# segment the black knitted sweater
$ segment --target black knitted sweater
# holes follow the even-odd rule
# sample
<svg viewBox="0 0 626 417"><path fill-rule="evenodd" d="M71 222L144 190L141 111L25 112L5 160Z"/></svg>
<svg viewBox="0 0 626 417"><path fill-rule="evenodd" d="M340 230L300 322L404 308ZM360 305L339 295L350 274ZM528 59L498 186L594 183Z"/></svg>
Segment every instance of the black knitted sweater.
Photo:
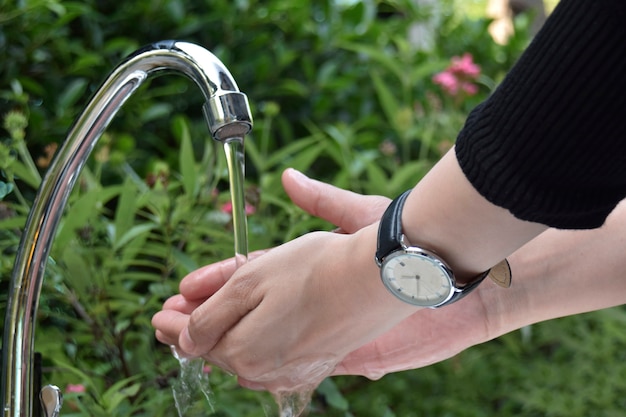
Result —
<svg viewBox="0 0 626 417"><path fill-rule="evenodd" d="M463 171L475 188L492 203L505 208L519 218L565 229L587 229L601 226L610 212L626 195L626 0L561 0L538 34L501 84L488 99L471 112L457 140L456 154Z"/></svg>

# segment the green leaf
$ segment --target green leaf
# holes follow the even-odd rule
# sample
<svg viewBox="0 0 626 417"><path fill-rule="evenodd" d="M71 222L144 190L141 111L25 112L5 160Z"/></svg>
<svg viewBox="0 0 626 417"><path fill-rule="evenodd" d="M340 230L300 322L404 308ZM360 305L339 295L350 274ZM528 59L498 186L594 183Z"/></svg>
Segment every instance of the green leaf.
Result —
<svg viewBox="0 0 626 417"><path fill-rule="evenodd" d="M276 86L276 93L286 94L298 96L302 97L306 97L310 92L310 88L303 83L293 79L286 79Z"/></svg>
<svg viewBox="0 0 626 417"><path fill-rule="evenodd" d="M172 105L168 103L156 103L143 110L141 116L141 120L144 124L154 120L165 117L169 117L173 110Z"/></svg>
<svg viewBox="0 0 626 417"><path fill-rule="evenodd" d="M114 246L114 250L118 250L137 237L141 237L157 227L157 224L147 223L133 226L129 229L116 229L116 238ZM124 232L124 233L120 235L120 232Z"/></svg>
<svg viewBox="0 0 626 417"><path fill-rule="evenodd" d="M388 189L390 194L387 195L394 196L414 186L428 171L431 165L430 163L423 161L415 161L417 162L408 163L399 168L394 174L389 183Z"/></svg>
<svg viewBox="0 0 626 417"><path fill-rule="evenodd" d="M196 197L198 190L198 181L196 169L196 166L190 133L188 123L183 117L177 117L174 121L178 131L180 132L180 139L179 168L182 175L182 182L185 193L191 197Z"/></svg>
<svg viewBox="0 0 626 417"><path fill-rule="evenodd" d="M0 200L1 200L13 191L13 184L11 183L6 183L2 181L0 181Z"/></svg>
<svg viewBox="0 0 626 417"><path fill-rule="evenodd" d="M279 149L270 156L265 162L264 167L266 170L291 160L296 156L302 157L302 154L306 154L308 152L312 152L319 154L321 146L318 136L313 136L308 138L304 138L289 144ZM310 158L305 156L305 160Z"/></svg>
<svg viewBox="0 0 626 417"><path fill-rule="evenodd" d="M405 66L400 64L396 56L385 54L385 49L377 46L373 46L348 42L338 42L337 47L352 51L364 55L377 62L394 74L404 86L406 83Z"/></svg>
<svg viewBox="0 0 626 417"><path fill-rule="evenodd" d="M375 161L371 161L366 164L367 180L367 186L366 188L369 194L386 195L391 197L389 186L389 177L381 167Z"/></svg>
<svg viewBox="0 0 626 417"><path fill-rule="evenodd" d="M370 73L375 88L381 105L389 123L393 125L394 129L398 130L398 126L396 124L398 114L401 106L395 96L391 91L388 85L383 80L377 71L373 70Z"/></svg>
<svg viewBox="0 0 626 417"><path fill-rule="evenodd" d="M58 100L58 108L62 114L68 109L72 109L75 104L85 95L86 89L88 85L88 81L82 78L78 78L71 82L69 84L65 89L60 96Z"/></svg>
<svg viewBox="0 0 626 417"><path fill-rule="evenodd" d="M324 398L329 405L335 409L343 411L349 411L349 404L345 397L341 393L332 379L326 378L319 386L316 391L324 396Z"/></svg>
<svg viewBox="0 0 626 417"><path fill-rule="evenodd" d="M194 260L183 252L175 248L172 251L172 253L174 258L186 271L188 273L198 268L200 266Z"/></svg>
<svg viewBox="0 0 626 417"><path fill-rule="evenodd" d="M51 2L46 2L46 6L47 8L58 16L62 16L66 13L66 9L65 8L62 4L58 2L50 1Z"/></svg>
<svg viewBox="0 0 626 417"><path fill-rule="evenodd" d="M25 224L26 220L26 216L13 216L15 217L10 217L0 220L0 230L8 230L18 228L23 228Z"/></svg>
<svg viewBox="0 0 626 417"><path fill-rule="evenodd" d="M137 383L127 386L126 385L131 381L138 378L140 376L135 376L123 380L111 386L102 396L102 401L104 408L111 412L115 412L122 402L137 394L141 388L141 384Z"/></svg>
<svg viewBox="0 0 626 417"><path fill-rule="evenodd" d="M132 227L135 217L137 208L136 203L138 193L133 181L129 178L127 178L124 183L118 201L114 222L114 235L112 240L114 243L114 247L118 248L123 244L122 239Z"/></svg>
<svg viewBox="0 0 626 417"><path fill-rule="evenodd" d="M68 282L70 288L77 293L79 297L85 294L90 283L90 278L88 274L90 270L89 264L85 261L84 254L77 252L75 247L69 245L64 247L62 255L62 261L65 267L65 277Z"/></svg>
<svg viewBox="0 0 626 417"><path fill-rule="evenodd" d="M121 190L121 186L111 186L103 189L97 188L91 189L69 205L63 218L55 239L55 247L65 247L73 236L76 230L87 225L89 221L96 218L100 215L103 205L118 194Z"/></svg>
<svg viewBox="0 0 626 417"><path fill-rule="evenodd" d="M254 140L245 140L245 152L246 160L254 166L256 170L260 172L264 172L266 167L266 162L265 158L261 154L259 148Z"/></svg>
<svg viewBox="0 0 626 417"><path fill-rule="evenodd" d="M16 178L24 182L34 189L37 189L41 183L41 179L38 173L34 173L27 165L16 159L11 165L11 170Z"/></svg>
<svg viewBox="0 0 626 417"><path fill-rule="evenodd" d="M302 152L297 154L292 158L284 162L290 167L292 167L300 171L305 171L309 169L312 165L318 158L323 151L327 148L324 143L321 143L316 146L311 146L306 152Z"/></svg>

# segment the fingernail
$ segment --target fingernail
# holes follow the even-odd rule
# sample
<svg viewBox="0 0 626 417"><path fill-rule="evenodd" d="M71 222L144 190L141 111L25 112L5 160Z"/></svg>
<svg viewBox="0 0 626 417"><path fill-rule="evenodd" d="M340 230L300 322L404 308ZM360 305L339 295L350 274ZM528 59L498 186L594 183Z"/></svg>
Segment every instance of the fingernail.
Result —
<svg viewBox="0 0 626 417"><path fill-rule="evenodd" d="M189 354L194 354L196 349L196 347L195 343L190 336L188 328L186 327L181 333L179 340L179 345L181 349L185 352Z"/></svg>
<svg viewBox="0 0 626 417"><path fill-rule="evenodd" d="M291 176L298 180L303 179L308 179L308 177L300 171L294 168L288 168L287 170L289 171Z"/></svg>

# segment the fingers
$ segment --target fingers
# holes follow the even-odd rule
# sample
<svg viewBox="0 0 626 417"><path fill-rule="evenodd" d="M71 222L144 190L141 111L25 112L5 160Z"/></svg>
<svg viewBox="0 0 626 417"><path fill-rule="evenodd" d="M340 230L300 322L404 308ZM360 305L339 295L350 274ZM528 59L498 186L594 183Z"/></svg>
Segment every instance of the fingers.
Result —
<svg viewBox="0 0 626 417"><path fill-rule="evenodd" d="M193 356L200 356L211 351L225 333L229 330L250 311L258 305L261 297L254 293L254 285L249 284L255 280L244 279L228 280L222 290L214 294L192 312L186 327L180 333L178 344L182 350ZM249 275L253 275L255 270L251 269ZM240 270L250 265L246 264Z"/></svg>
<svg viewBox="0 0 626 417"><path fill-rule="evenodd" d="M170 345L177 345L180 332L186 327L189 319L189 315L173 310L162 310L154 315L152 319L152 324L156 329L156 338L162 343Z"/></svg>
<svg viewBox="0 0 626 417"><path fill-rule="evenodd" d="M189 300L181 295L174 295L164 302L162 309L165 310L174 310L184 314L189 314L202 303L202 301L196 300Z"/></svg>
<svg viewBox="0 0 626 417"><path fill-rule="evenodd" d="M236 259L234 257L219 262L202 267L190 273L182 279L179 286L180 294L184 296L187 300L200 300L204 301L218 291L230 278L237 269ZM252 260L267 252L267 250L259 250L249 254L248 259Z"/></svg>
<svg viewBox="0 0 626 417"><path fill-rule="evenodd" d="M181 295L190 300L206 299L212 295L223 286L232 275L237 267L235 258L230 258L219 262L205 266L193 271L183 278L179 286L179 290Z"/></svg>
<svg viewBox="0 0 626 417"><path fill-rule="evenodd" d="M382 214L388 205L390 200L381 196L366 196L344 190L322 182L311 179L295 169L286 169L283 174L282 179L285 190L294 203L311 214L328 221L339 227L348 233L352 233L379 220Z"/></svg>
<svg viewBox="0 0 626 417"><path fill-rule="evenodd" d="M235 257L203 267L187 275L180 283L181 294L175 295L166 300L163 305L163 311L159 312L153 317L152 324L156 329L156 338L164 344L178 345L180 339L190 340L188 334L182 336L181 332L185 332L190 319L190 315L227 283L237 268ZM264 254L267 250L252 252L248 258L253 260ZM217 328L216 336L225 330ZM204 309L195 315L198 317ZM192 351L184 351L189 355ZM195 321L202 322L201 318ZM224 320L223 324L228 323Z"/></svg>

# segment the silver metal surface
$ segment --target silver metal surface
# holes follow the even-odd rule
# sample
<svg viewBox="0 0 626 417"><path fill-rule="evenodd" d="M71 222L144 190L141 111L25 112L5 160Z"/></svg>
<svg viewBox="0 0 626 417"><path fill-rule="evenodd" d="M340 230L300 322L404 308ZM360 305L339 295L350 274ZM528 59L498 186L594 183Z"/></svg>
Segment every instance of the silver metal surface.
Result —
<svg viewBox="0 0 626 417"><path fill-rule="evenodd" d="M86 161L101 135L122 105L152 73L171 71L181 73L192 79L201 90L206 100L203 110L210 133L216 140L223 141L233 138L242 138L251 130L252 120L246 96L240 92L232 76L224 65L211 53L198 45L174 41L163 41L148 46L131 55L114 70L96 93L74 125L45 176L34 202L23 233L13 272L4 326L2 372L2 417L31 417L34 402L33 387L33 365L34 325L45 267L54 235L72 189Z"/></svg>
<svg viewBox="0 0 626 417"><path fill-rule="evenodd" d="M52 385L47 385L43 387L39 395L42 408L44 412L44 417L58 417L60 413L61 408L63 401L61 390L57 387Z"/></svg>

